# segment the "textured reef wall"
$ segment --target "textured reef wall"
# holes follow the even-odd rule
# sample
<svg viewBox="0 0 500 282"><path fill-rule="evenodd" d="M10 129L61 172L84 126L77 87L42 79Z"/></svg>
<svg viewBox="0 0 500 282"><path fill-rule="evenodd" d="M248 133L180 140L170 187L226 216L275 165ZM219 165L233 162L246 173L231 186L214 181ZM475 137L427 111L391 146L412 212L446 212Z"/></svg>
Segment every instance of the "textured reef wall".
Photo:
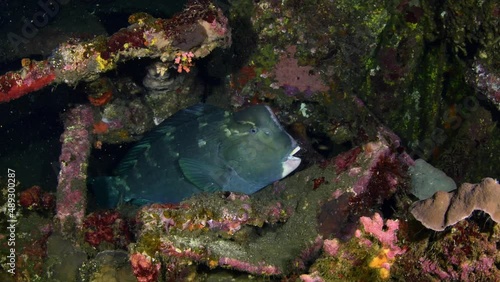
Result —
<svg viewBox="0 0 500 282"><path fill-rule="evenodd" d="M12 215L18 219L15 264L16 276L0 273L1 281L202 281L253 280L276 281L500 281L498 247L500 236L497 198L500 154L499 106L500 56L498 40L500 6L497 1L349 1L252 0L218 1L193 0L179 13L167 20L140 13L131 14L128 26L108 36L69 40L59 45L46 60L22 59L21 69L0 75L0 113L10 104L24 105L50 85L70 85L84 98L64 105L61 164L58 187L23 187L22 177L16 185L18 204L14 214L9 214L9 203L1 203L0 223L5 226ZM139 140L144 133L177 111L203 100L233 111L256 104L268 104L286 129L299 141L302 165L296 173L250 196L232 193L201 194L177 204L158 203L137 208L125 205L113 210L89 210L85 181L89 173L89 158L109 146ZM433 168L452 178L459 190L439 191L430 198L418 201L410 189L412 175L408 171L418 157L426 160ZM1 267L9 269L7 229L0 230ZM5 179L0 174L0 189L9 191ZM133 76L122 67L133 61ZM39 98L49 100L61 92L56 87L53 94Z"/></svg>

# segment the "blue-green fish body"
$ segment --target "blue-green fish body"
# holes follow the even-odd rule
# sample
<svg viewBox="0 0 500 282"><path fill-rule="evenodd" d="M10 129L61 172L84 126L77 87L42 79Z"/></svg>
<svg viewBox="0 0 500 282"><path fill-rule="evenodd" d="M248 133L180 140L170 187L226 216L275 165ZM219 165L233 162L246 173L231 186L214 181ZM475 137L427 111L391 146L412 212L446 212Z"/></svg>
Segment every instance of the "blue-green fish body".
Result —
<svg viewBox="0 0 500 282"><path fill-rule="evenodd" d="M105 196L102 192L97 192L98 201L107 206L114 206L119 202L131 202L139 205L156 202L166 202L175 203L201 192L230 191L251 194L284 177L297 168L301 160L293 155L300 149L295 141L282 127L269 107L261 105L251 107L235 113L228 112L217 107L205 104L199 104L180 111L160 124L133 147L124 158L116 170L117 177L109 177L94 184L94 190L103 189L102 181L107 186Z"/></svg>

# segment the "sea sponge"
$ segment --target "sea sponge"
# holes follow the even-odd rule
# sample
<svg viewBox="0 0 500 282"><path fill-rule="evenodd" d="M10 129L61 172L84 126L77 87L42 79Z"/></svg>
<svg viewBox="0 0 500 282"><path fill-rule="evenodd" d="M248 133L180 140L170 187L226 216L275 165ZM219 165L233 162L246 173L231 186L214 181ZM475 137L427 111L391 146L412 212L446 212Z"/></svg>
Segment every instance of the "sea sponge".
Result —
<svg viewBox="0 0 500 282"><path fill-rule="evenodd" d="M412 204L410 211L416 219L422 223L427 228L437 231L442 231L447 227L453 225L462 220L470 216L474 210L480 210L490 215L493 221L500 223L500 203L498 200L500 197L500 184L495 179L489 178L485 178L478 184L463 183L457 190L450 192L438 191L429 199L418 201Z"/></svg>
<svg viewBox="0 0 500 282"><path fill-rule="evenodd" d="M414 165L409 167L409 173L411 177L411 193L417 197L421 200L427 199L433 196L434 192L441 191L449 192L458 188L453 179L448 176L442 171L428 163L422 159L417 159L414 164Z"/></svg>

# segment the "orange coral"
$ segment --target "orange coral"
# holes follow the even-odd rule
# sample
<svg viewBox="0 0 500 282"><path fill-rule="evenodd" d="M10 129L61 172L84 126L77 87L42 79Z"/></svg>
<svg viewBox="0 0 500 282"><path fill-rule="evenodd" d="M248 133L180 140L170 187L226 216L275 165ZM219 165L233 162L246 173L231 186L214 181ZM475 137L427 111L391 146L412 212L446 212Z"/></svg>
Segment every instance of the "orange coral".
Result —
<svg viewBox="0 0 500 282"><path fill-rule="evenodd" d="M110 90L104 92L99 95L89 95L88 98L91 104L95 106L101 106L106 104L111 100L113 92Z"/></svg>
<svg viewBox="0 0 500 282"><path fill-rule="evenodd" d="M390 267L395 259L390 259L387 255L390 251L391 250L385 248L380 251L378 255L373 258L369 263L369 267L372 268L378 269L379 274L380 278L384 279L384 280L389 278L390 276Z"/></svg>
<svg viewBox="0 0 500 282"><path fill-rule="evenodd" d="M100 122L94 123L93 128L93 133L96 134L103 134L108 132L109 126L108 124L102 121L98 121Z"/></svg>
<svg viewBox="0 0 500 282"><path fill-rule="evenodd" d="M97 149L102 149L102 141L98 140L94 142L94 148Z"/></svg>
<svg viewBox="0 0 500 282"><path fill-rule="evenodd" d="M31 61L29 58L24 58L21 60L21 64L23 68L28 68L30 67L32 62Z"/></svg>
<svg viewBox="0 0 500 282"><path fill-rule="evenodd" d="M87 92L89 93L88 98L92 105L97 106L101 106L107 104L112 98L114 91L114 87L113 83L108 77L102 77L90 83L87 87Z"/></svg>

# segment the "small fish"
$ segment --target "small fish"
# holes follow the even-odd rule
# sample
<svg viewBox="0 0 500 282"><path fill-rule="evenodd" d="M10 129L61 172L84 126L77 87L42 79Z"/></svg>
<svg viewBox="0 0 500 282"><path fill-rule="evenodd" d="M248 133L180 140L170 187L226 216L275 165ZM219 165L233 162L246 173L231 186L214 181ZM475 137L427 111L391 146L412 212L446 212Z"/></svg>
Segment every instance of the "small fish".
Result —
<svg viewBox="0 0 500 282"><path fill-rule="evenodd" d="M262 105L253 106L235 113L232 113L208 104L198 104L178 112L160 124L133 147L129 151L116 169L116 176L97 179L90 184L100 206L113 207L120 202L130 202L137 205L159 202L177 203L195 194L203 192L230 191L251 194L286 176L299 166L301 159L293 156L300 148L297 143L283 128L269 107Z"/></svg>

